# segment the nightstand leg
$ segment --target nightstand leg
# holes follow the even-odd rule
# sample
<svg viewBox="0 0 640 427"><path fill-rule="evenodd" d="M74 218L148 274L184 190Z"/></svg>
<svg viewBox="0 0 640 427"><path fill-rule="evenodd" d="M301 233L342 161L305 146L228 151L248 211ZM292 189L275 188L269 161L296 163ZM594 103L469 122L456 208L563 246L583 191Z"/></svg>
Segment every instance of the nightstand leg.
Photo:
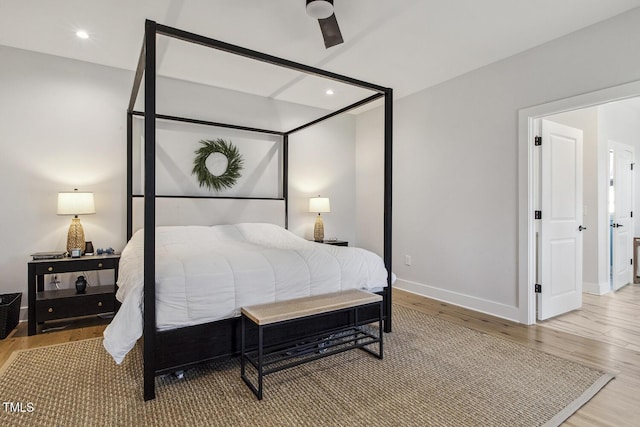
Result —
<svg viewBox="0 0 640 427"><path fill-rule="evenodd" d="M28 335L30 336L36 334L36 317L35 319L36 309L35 305L36 301L36 295L37 277L35 273L35 268L31 265L29 265L28 270Z"/></svg>

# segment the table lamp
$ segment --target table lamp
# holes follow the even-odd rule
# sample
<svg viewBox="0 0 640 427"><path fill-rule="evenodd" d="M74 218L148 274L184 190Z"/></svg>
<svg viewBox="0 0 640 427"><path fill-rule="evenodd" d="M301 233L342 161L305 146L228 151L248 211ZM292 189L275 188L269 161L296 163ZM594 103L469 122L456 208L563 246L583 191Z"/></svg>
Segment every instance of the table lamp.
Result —
<svg viewBox="0 0 640 427"><path fill-rule="evenodd" d="M85 249L85 241L84 230L77 215L95 214L94 194L90 192L78 192L76 188L73 192L62 192L58 193L57 215L74 215L68 232L67 241L67 251L71 254L73 249L80 250L80 253L83 253Z"/></svg>
<svg viewBox="0 0 640 427"><path fill-rule="evenodd" d="M319 196L318 197L309 199L309 212L318 212L314 228L314 241L324 241L324 228L321 213L327 213L331 212L330 207L330 203L329 198L323 198Z"/></svg>

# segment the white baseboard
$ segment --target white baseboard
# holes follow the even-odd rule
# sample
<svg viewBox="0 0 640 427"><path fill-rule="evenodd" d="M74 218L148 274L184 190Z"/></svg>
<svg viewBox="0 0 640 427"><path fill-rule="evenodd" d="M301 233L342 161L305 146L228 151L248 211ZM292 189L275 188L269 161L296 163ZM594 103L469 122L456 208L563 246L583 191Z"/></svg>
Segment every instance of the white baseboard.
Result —
<svg viewBox="0 0 640 427"><path fill-rule="evenodd" d="M506 305L459 293L450 291L419 283L401 279L397 279L393 287L433 299L494 316L509 320L514 322L521 323L518 319L522 316L518 307Z"/></svg>
<svg viewBox="0 0 640 427"><path fill-rule="evenodd" d="M597 295L603 295L610 292L610 286L608 282L603 283L583 282L583 292L585 293Z"/></svg>

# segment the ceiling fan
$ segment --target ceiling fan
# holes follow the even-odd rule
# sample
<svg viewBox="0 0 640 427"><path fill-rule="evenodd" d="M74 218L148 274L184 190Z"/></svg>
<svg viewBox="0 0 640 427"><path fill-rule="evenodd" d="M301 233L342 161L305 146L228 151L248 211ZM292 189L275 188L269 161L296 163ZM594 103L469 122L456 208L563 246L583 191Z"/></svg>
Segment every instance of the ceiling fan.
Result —
<svg viewBox="0 0 640 427"><path fill-rule="evenodd" d="M306 0L306 10L308 15L318 20L326 48L328 48L343 43L343 39L334 12L333 0Z"/></svg>

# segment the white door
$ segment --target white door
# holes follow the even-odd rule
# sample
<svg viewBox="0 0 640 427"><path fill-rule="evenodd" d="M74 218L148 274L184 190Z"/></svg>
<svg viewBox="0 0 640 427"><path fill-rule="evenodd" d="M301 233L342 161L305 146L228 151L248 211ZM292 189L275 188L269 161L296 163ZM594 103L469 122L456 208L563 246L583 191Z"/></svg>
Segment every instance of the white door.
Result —
<svg viewBox="0 0 640 427"><path fill-rule="evenodd" d="M542 139L540 161L540 199L541 217L539 231L540 235L539 272L541 289L538 295L538 318L542 320L582 307L582 272L583 242L582 233L586 232L582 225L583 215L583 158L582 154L583 134L581 130L562 125L542 119L541 128Z"/></svg>
<svg viewBox="0 0 640 427"><path fill-rule="evenodd" d="M613 207L612 219L611 223L612 231L611 235L612 241L611 247L613 251L611 271L612 287L615 291L633 281L633 267L631 263L633 258L633 220L632 216L633 204L633 172L632 167L634 155L632 147L620 143L609 141L609 148L613 158L611 164L612 170L612 184L613 192L609 193L614 202L609 205Z"/></svg>

